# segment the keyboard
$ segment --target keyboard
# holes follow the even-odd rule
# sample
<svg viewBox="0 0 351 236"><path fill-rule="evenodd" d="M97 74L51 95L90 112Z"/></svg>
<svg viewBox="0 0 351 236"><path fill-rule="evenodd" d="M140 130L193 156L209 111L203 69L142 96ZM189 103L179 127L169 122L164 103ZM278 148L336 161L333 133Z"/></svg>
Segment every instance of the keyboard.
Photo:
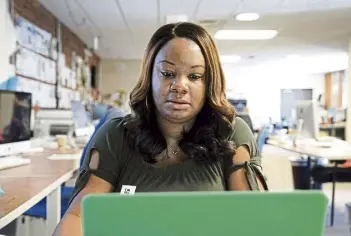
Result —
<svg viewBox="0 0 351 236"><path fill-rule="evenodd" d="M0 170L17 167L20 166L26 165L30 164L31 160L27 158L24 158L20 156L13 155L13 156L0 157Z"/></svg>

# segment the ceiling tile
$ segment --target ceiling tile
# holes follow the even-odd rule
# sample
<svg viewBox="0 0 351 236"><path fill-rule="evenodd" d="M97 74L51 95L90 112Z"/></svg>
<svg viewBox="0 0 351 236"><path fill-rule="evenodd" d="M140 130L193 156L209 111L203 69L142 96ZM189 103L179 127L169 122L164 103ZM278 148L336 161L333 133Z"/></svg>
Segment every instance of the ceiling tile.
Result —
<svg viewBox="0 0 351 236"><path fill-rule="evenodd" d="M126 28L123 22L116 3L114 0L102 0L104 1L99 3L95 0L78 0L74 1L71 1L73 6L76 1L82 6L88 14L91 19L102 31L114 29L112 30L120 30ZM68 0L60 0L63 1L70 1Z"/></svg>
<svg viewBox="0 0 351 236"><path fill-rule="evenodd" d="M279 8L279 7L283 0L260 0L262 1L254 0L243 0L242 3L243 4L239 4L236 10L236 13L245 12L265 13L268 12L274 12L280 9ZM304 0L289 0L295 2L306 1Z"/></svg>
<svg viewBox="0 0 351 236"><path fill-rule="evenodd" d="M167 23L166 22L166 16L169 15L187 15L190 20L193 16L196 11L197 6L200 0L176 0L178 1L172 0L160 0L160 20L161 24Z"/></svg>
<svg viewBox="0 0 351 236"><path fill-rule="evenodd" d="M158 26L158 22L163 25L167 15L186 14L191 21L194 15L196 20L219 20L218 23L205 25L208 30L213 33L220 28L237 29L276 29L280 32L275 39L266 41L221 41L217 43L222 54L240 54L244 59L240 63L248 61L265 60L276 57L282 57L286 54L294 52L310 54L316 54L332 50L347 51L348 42L351 34L350 24L351 20L351 0L181 0L177 1L171 0L118 0L130 28L128 31L118 8L117 0L104 0L99 2L95 0L39 0L55 15L89 45L91 45L92 37L96 35L102 36L98 52L103 57L131 59L132 58L142 58L146 45ZM240 12L258 12L261 16L258 21L250 22L239 22L234 19L235 14ZM83 17L88 19L82 25ZM249 60L249 56L254 56L255 59ZM233 18L227 18L232 14ZM160 13L156 12L160 8Z"/></svg>
<svg viewBox="0 0 351 236"><path fill-rule="evenodd" d="M208 19L216 20L220 20L225 19L233 13L239 4L240 4L241 0L219 0L215 1L211 0L203 0L199 6L195 19L198 20L210 20Z"/></svg>
<svg viewBox="0 0 351 236"><path fill-rule="evenodd" d="M126 17L128 24L131 28L135 27L139 27L142 21L143 26L151 27L152 28L156 28L157 26L158 21L157 16L157 0L146 0L148 1L142 0L120 0L121 6Z"/></svg>

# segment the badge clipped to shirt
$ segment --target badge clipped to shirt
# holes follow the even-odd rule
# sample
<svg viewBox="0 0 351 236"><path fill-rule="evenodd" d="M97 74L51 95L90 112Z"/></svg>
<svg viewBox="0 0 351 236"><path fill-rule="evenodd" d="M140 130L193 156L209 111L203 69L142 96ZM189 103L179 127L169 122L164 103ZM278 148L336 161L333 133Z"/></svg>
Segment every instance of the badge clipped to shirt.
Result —
<svg viewBox="0 0 351 236"><path fill-rule="evenodd" d="M135 194L136 186L128 185L122 185L122 186L121 190L120 195L133 195Z"/></svg>

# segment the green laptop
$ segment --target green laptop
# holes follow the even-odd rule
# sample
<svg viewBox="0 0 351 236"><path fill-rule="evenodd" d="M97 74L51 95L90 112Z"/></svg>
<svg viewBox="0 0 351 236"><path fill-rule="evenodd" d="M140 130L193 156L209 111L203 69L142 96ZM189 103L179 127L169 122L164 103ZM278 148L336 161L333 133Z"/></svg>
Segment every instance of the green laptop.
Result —
<svg viewBox="0 0 351 236"><path fill-rule="evenodd" d="M322 192L312 191L303 191L301 192L278 193L266 192L200 192L166 193L137 193L133 195L106 194L90 195L84 198L82 208L83 226L84 236L219 236L225 235L242 236L323 236L328 200Z"/></svg>

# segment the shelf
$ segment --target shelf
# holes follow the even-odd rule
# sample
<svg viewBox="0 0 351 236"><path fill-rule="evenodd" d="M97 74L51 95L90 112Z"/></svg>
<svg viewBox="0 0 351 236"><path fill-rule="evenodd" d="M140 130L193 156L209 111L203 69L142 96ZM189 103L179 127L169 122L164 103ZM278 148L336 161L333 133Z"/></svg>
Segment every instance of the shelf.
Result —
<svg viewBox="0 0 351 236"><path fill-rule="evenodd" d="M38 52L34 50L19 43L20 46L25 49L29 51L37 54L41 56L54 62L56 62L58 61L50 57Z"/></svg>
<svg viewBox="0 0 351 236"><path fill-rule="evenodd" d="M51 83L44 81L42 81L42 80L27 76L17 73L16 72L16 76L32 80L43 83L50 85L56 86L56 83Z"/></svg>
<svg viewBox="0 0 351 236"><path fill-rule="evenodd" d="M53 108L39 107L41 110L51 111L52 110L57 110L68 111L72 109L58 108Z"/></svg>
<svg viewBox="0 0 351 236"><path fill-rule="evenodd" d="M78 89L74 89L70 87L66 86L62 86L62 85L59 87L67 89L74 91L78 91Z"/></svg>

